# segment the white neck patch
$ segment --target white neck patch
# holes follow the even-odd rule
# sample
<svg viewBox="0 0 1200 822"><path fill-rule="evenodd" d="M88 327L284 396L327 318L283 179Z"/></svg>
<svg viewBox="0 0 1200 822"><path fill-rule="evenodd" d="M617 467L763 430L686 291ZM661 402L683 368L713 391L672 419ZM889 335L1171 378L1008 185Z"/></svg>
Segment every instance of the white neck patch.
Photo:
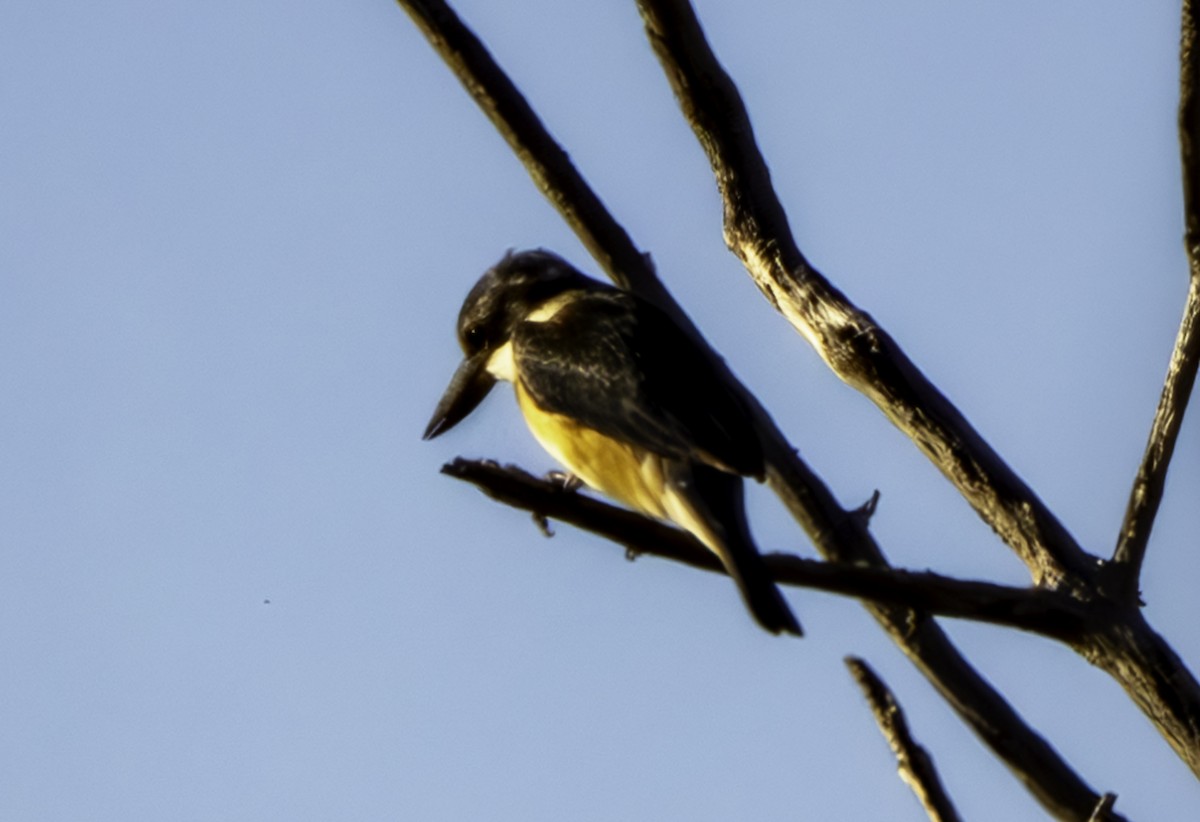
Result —
<svg viewBox="0 0 1200 822"><path fill-rule="evenodd" d="M491 354L486 365L486 369L490 374L498 379L512 382L516 382L516 368L514 358L512 340L506 342Z"/></svg>

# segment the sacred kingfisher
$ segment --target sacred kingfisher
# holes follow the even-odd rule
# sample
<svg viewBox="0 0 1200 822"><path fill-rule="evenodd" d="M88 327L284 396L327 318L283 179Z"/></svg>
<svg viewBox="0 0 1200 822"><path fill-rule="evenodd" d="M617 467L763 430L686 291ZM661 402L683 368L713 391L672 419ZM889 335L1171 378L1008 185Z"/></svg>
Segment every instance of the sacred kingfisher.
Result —
<svg viewBox="0 0 1200 822"><path fill-rule="evenodd" d="M466 356L440 401L423 437L430 440L454 426L476 408L498 380L512 382L525 420L538 442L575 477L590 487L635 510L682 527L715 553L737 585L752 615L767 632L802 635L801 628L775 584L749 533L744 507L743 475L762 481L765 471L763 452L747 405L699 348L666 313L633 294L589 278L550 251L535 250L509 254L481 277L468 295L458 316L457 335Z"/></svg>

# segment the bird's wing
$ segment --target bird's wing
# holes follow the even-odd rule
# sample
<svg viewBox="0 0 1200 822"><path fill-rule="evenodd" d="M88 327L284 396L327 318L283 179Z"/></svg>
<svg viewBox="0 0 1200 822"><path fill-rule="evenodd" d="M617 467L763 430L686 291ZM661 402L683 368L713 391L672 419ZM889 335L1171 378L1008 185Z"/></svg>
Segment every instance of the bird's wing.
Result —
<svg viewBox="0 0 1200 822"><path fill-rule="evenodd" d="M542 409L570 417L602 433L667 456L697 459L727 471L761 478L764 471L761 447L747 408L704 355L665 313L625 291L587 292L568 303L546 322L523 322L514 333L514 351L522 384Z"/></svg>

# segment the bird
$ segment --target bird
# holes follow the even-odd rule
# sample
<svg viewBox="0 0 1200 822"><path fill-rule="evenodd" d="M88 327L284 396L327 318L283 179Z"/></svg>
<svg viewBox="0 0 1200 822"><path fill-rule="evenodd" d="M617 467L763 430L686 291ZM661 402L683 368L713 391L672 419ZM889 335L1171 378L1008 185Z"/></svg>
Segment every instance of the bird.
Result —
<svg viewBox="0 0 1200 822"><path fill-rule="evenodd" d="M709 357L664 311L633 293L588 277L554 252L538 249L509 253L484 273L465 298L457 320L457 336L464 354L422 437L428 440L447 432L472 412L499 381L512 382L520 410L536 441L569 472L568 477L638 512L681 527L714 553L736 584L752 616L768 633L801 636L803 631L775 583L750 534L745 511L743 477L765 478L765 460L749 406Z"/></svg>

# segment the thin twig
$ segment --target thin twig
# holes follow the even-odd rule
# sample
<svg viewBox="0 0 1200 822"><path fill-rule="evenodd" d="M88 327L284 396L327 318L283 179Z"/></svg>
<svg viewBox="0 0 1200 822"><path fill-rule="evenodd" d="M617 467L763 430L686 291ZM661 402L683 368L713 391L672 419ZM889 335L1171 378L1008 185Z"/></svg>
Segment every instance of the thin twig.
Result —
<svg viewBox="0 0 1200 822"><path fill-rule="evenodd" d="M851 656L844 659L846 665L862 690L881 733L896 756L900 778L911 788L932 822L957 822L960 818L939 777L931 756L912 736L902 708L889 688L863 659Z"/></svg>
<svg viewBox="0 0 1200 822"><path fill-rule="evenodd" d="M1163 496L1166 477L1183 419L1195 382L1200 356L1200 263L1193 248L1192 274L1184 312L1144 454L1133 484L1118 543L1113 556L1114 570L1118 575L1118 595L1130 603L1138 602L1140 576L1153 524Z"/></svg>
<svg viewBox="0 0 1200 822"><path fill-rule="evenodd" d="M1200 356L1200 198L1200 101L1197 87L1200 82L1200 57L1197 53L1196 24L1192 0L1183 3L1181 31L1181 77L1178 121L1181 151L1185 224L1185 246L1189 262L1190 278L1186 304L1144 455L1135 478L1113 558L1118 580L1118 595L1130 602L1138 602L1140 575L1154 521L1162 499L1167 473L1185 412L1194 387Z"/></svg>

